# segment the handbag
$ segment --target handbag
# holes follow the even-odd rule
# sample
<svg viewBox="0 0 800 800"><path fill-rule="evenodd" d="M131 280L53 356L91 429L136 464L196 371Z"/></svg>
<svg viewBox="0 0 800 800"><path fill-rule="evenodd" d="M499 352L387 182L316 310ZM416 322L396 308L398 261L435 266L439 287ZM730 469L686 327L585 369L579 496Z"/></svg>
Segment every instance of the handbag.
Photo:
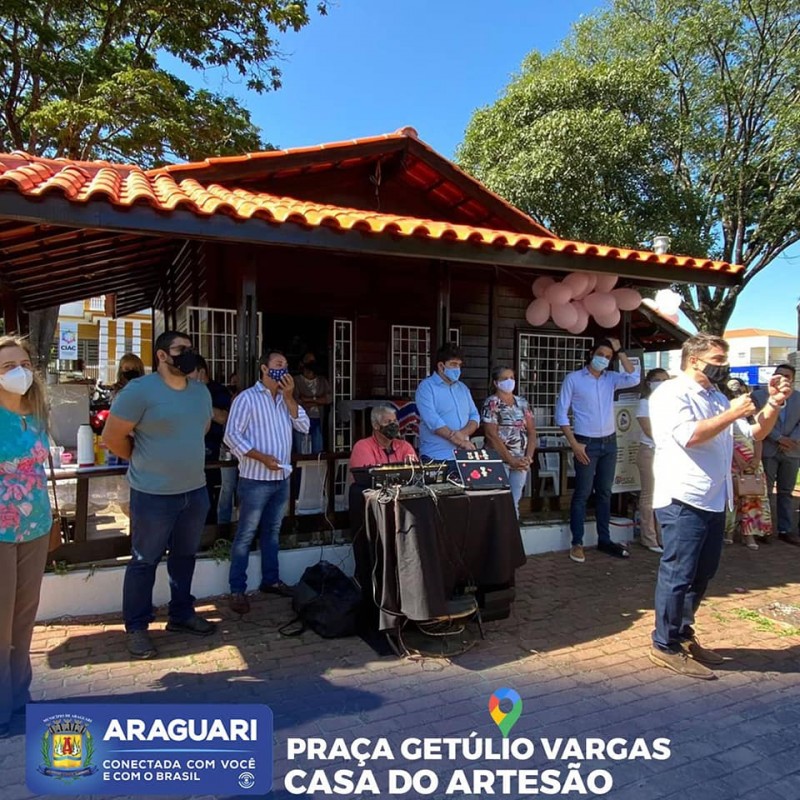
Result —
<svg viewBox="0 0 800 800"><path fill-rule="evenodd" d="M736 492L740 496L754 496L759 497L765 495L766 491L766 485L763 473L741 473L734 476Z"/></svg>
<svg viewBox="0 0 800 800"><path fill-rule="evenodd" d="M48 554L52 553L60 547L66 540L66 531L62 519L59 508L56 487L56 483L52 456L48 452L48 457L50 472L50 480L52 487L54 502L54 508L52 511L52 519L49 538Z"/></svg>

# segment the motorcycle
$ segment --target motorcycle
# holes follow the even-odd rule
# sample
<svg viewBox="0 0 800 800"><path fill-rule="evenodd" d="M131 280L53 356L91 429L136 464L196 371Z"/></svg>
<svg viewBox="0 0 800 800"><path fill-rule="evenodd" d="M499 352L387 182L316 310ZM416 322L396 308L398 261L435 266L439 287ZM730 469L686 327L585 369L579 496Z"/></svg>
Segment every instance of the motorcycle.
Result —
<svg viewBox="0 0 800 800"><path fill-rule="evenodd" d="M90 400L90 412L89 421L92 429L95 434L100 435L102 432L111 407L112 397L112 387L104 385L98 379Z"/></svg>

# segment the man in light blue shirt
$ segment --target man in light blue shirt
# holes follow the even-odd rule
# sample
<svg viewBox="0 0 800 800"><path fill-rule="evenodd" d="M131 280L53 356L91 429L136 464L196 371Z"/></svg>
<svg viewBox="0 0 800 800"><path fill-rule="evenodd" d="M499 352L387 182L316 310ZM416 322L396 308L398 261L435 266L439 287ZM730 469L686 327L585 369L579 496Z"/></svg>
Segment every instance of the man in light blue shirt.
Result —
<svg viewBox="0 0 800 800"><path fill-rule="evenodd" d="M479 427L480 416L469 389L460 379L463 357L461 349L449 343L440 347L436 354L436 371L420 383L416 392L415 401L420 420L420 453L423 459L454 462L454 449L476 449L469 438Z"/></svg>
<svg viewBox="0 0 800 800"><path fill-rule="evenodd" d="M785 376L777 375L771 379L766 404L758 413L750 395L741 395L730 402L716 387L728 378L728 343L720 337L700 333L683 343L681 376L664 384L650 399L650 418L655 447L654 470L655 481L654 506L662 530L663 548L655 596L655 626L649 658L654 663L683 675L710 680L716 676L706 665L720 665L724 660L719 654L700 645L693 631L694 615L718 566L722 550L726 506L732 510L733 493L731 475L734 423L743 426L755 440L762 440L772 429L793 388ZM744 421L755 414L753 425Z"/></svg>
<svg viewBox="0 0 800 800"><path fill-rule="evenodd" d="M623 352L618 339L603 339L596 342L588 354L586 366L567 375L562 384L555 410L555 421L561 428L575 456L575 489L571 500L570 517L571 541L570 558L577 563L584 563L585 557L583 546L586 506L589 496L594 488L597 532L598 536L598 550L617 557L629 557L627 549L611 540L609 531L611 490L614 478L617 458L616 427L613 404L615 390L637 386L640 381L639 371ZM608 367L616 354L625 372L608 371ZM573 419L572 425L568 415L571 408Z"/></svg>

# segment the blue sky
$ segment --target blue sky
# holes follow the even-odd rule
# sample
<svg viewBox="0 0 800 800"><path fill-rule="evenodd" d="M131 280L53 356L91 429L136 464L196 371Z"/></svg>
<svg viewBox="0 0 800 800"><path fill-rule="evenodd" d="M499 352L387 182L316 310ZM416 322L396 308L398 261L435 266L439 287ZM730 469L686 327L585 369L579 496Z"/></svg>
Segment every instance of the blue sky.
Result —
<svg viewBox="0 0 800 800"><path fill-rule="evenodd" d="M283 86L279 91L260 96L222 82L219 71L193 76L181 69L183 76L212 90L233 94L246 104L267 140L279 147L295 147L390 132L407 125L415 127L421 138L447 157L452 157L475 108L494 102L527 53L534 49L548 52L567 36L573 23L604 4L590 0L563 0L553 3L530 0L505 0L493 4L474 0L405 0L401 4L382 0L339 0L326 17L315 17L304 30L281 37ZM796 331L796 307L800 294L795 275L800 263L800 247L794 248L794 258L781 258L753 280L741 296L729 328L760 327Z"/></svg>

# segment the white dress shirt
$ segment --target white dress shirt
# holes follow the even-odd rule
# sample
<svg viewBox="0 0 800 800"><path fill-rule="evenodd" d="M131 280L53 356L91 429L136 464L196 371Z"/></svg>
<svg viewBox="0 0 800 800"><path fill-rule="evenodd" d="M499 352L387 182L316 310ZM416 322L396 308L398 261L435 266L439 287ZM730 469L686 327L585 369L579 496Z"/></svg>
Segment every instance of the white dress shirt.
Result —
<svg viewBox="0 0 800 800"><path fill-rule="evenodd" d="M292 429L308 434L310 426L309 418L302 407L298 405L298 415L293 419L280 391L275 398L261 381L242 392L234 398L226 425L224 441L238 460L240 476L251 480L270 481L282 480L289 477L291 470ZM287 465L285 469L271 470L259 461L244 455L252 449L275 457L280 464Z"/></svg>
<svg viewBox="0 0 800 800"><path fill-rule="evenodd" d="M728 399L714 388L707 389L681 372L677 378L664 383L649 399L651 425L655 446L654 469L655 485L653 508L662 508L677 500L702 510L720 512L732 507L733 495L731 472L733 452L733 425L729 426L711 439L691 447L686 447L699 421L716 417L729 408Z"/></svg>
<svg viewBox="0 0 800 800"><path fill-rule="evenodd" d="M640 373L637 366L632 373L604 370L597 378L590 372L588 366L583 369L569 373L563 381L556 404L555 415L555 424L561 426L570 425L568 413L571 406L573 414L572 430L575 434L595 438L608 437L616 432L615 418L613 408L614 394L618 389L636 386L640 383Z"/></svg>

